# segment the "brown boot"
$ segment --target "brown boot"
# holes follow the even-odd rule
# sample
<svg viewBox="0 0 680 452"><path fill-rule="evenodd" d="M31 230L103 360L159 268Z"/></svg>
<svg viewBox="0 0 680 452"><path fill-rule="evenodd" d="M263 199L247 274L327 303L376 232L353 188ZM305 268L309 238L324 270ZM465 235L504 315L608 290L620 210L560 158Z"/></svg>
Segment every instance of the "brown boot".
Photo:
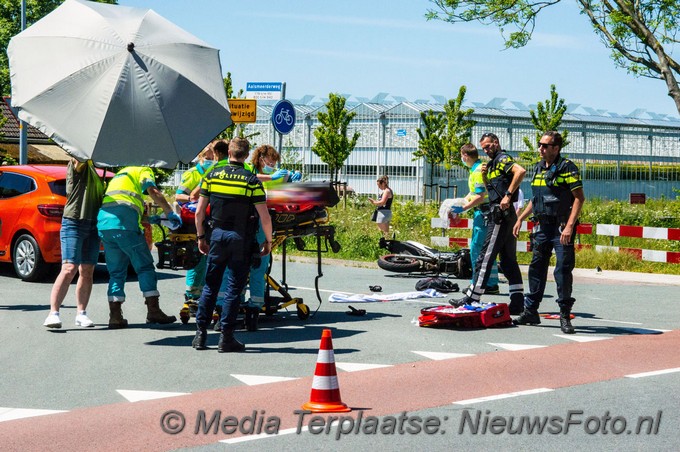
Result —
<svg viewBox="0 0 680 452"><path fill-rule="evenodd" d="M120 329L128 327L128 321L123 317L122 308L122 302L109 302L110 314L108 329Z"/></svg>
<svg viewBox="0 0 680 452"><path fill-rule="evenodd" d="M146 323L168 324L173 323L177 320L175 316L168 316L160 309L159 304L159 296L153 296L151 297L146 297L145 302L147 306L147 314Z"/></svg>

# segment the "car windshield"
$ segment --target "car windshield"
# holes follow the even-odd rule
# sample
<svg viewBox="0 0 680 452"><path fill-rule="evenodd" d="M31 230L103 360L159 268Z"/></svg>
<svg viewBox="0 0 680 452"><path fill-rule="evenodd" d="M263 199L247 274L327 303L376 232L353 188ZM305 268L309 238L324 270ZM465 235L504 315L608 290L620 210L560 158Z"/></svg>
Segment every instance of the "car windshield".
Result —
<svg viewBox="0 0 680 452"><path fill-rule="evenodd" d="M49 186L52 193L66 197L66 180L64 179L59 179L61 180L56 180L48 183Z"/></svg>

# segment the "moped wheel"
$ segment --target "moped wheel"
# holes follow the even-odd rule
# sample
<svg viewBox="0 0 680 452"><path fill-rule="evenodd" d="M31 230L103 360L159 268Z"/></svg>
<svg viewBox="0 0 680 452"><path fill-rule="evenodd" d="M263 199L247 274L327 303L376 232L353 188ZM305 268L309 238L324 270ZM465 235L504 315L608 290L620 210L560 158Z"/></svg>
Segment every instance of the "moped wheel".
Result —
<svg viewBox="0 0 680 452"><path fill-rule="evenodd" d="M420 261L414 258L410 258L397 255L391 254L389 255L381 256L378 260L378 266L384 270L399 273L407 273L419 271L421 267Z"/></svg>

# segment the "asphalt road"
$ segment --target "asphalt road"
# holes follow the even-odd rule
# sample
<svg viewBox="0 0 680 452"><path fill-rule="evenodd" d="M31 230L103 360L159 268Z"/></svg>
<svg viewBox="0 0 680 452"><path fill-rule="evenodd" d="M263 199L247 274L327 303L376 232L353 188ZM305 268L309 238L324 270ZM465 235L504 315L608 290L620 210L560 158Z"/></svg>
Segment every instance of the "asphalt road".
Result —
<svg viewBox="0 0 680 452"><path fill-rule="evenodd" d="M151 398L146 391L191 394L177 400L177 410L182 410L188 400L215 394L242 394L245 409L260 410L251 397L280 400L287 416L307 401L323 329L331 329L342 398L356 412L399 415L403 405L409 416L448 418L458 428L466 410L485 416L564 416L570 411L582 411L584 416L616 416L631 423L640 416L661 416L657 433L649 435L584 432L583 426L558 434L454 433L453 425L447 434L355 434L336 439L334 435L304 432L226 444L218 441L237 438L215 435L201 438L174 437L154 444L151 431L143 449L241 450L284 450L304 448L345 450L374 447L384 450L412 450L424 446L431 450L460 449L548 450L575 447L585 450L676 450L680 440L680 350L667 345L680 324L677 278L646 278L616 273L578 272L574 289L577 334L568 338L561 334L557 320L544 320L540 326L458 331L420 328L416 322L420 308L445 303L448 298L351 304L368 312L361 317L347 315L348 304L327 302L329 293L368 294L368 285L381 285L384 293L413 291L417 278L391 276L379 269L348 267L336 262L323 264L319 285L323 302L319 304L313 289L317 269L314 263L294 262L287 264L286 280L293 296L302 297L315 314L307 320L299 320L294 309L262 319L259 332L237 334L248 347L245 354L217 354L217 332L209 337L210 350L198 352L190 348L194 330L193 320L187 325L145 326L145 308L135 280L128 283L124 312L131 325L127 330L107 330L106 272L98 269L88 314L98 326L83 330L72 325L75 316L74 285L62 310L63 329L49 331L41 325L48 311L51 283L23 283L14 277L10 266L0 267L0 301L2 382L0 396L0 430L27 431L41 450L56 448L55 436L72 438L71 450L93 448L126 450L114 440L100 447L78 444L78 426L69 424L74 431L45 431L32 426L75 413L96 417L100 410L132 404L140 410L158 401L127 401L133 397ZM184 273L164 270L160 274L161 307L177 316L183 300ZM540 384L551 391L506 396L528 376L546 377ZM70 412L10 421L24 410L50 410ZM428 365L437 377L426 389L415 372ZM558 312L551 282L541 312ZM640 353L631 363L626 360L626 350L652 350L656 341L665 346L656 353ZM488 398L461 405L452 402L468 399L467 392ZM439 401L418 398L434 389L442 394ZM561 376L588 374L588 378L557 383ZM526 360L526 373L505 371L518 365L518 359ZM457 361L478 371L458 375ZM660 371L645 378L625 378L625 374ZM507 295L484 297L489 301L506 301ZM281 266L277 262L273 275L281 280ZM579 354L589 358L581 372ZM301 399L289 400L299 389L303 386ZM118 428L115 416L109 422L110 430ZM489 385L495 381L506 383L496 389ZM404 376L392 383L387 376ZM231 400L221 402L224 408L231 407ZM105 432L87 431L94 436Z"/></svg>

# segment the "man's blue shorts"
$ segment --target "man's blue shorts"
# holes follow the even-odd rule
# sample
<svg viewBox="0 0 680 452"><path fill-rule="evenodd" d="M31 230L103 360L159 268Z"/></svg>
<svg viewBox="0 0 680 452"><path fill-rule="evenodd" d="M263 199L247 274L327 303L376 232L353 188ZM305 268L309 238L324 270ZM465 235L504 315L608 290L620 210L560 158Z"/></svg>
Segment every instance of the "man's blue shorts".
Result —
<svg viewBox="0 0 680 452"><path fill-rule="evenodd" d="M60 235L62 263L72 263L76 265L85 264L95 265L98 261L98 257L100 248L100 240L97 229L97 220L78 220L63 217Z"/></svg>

